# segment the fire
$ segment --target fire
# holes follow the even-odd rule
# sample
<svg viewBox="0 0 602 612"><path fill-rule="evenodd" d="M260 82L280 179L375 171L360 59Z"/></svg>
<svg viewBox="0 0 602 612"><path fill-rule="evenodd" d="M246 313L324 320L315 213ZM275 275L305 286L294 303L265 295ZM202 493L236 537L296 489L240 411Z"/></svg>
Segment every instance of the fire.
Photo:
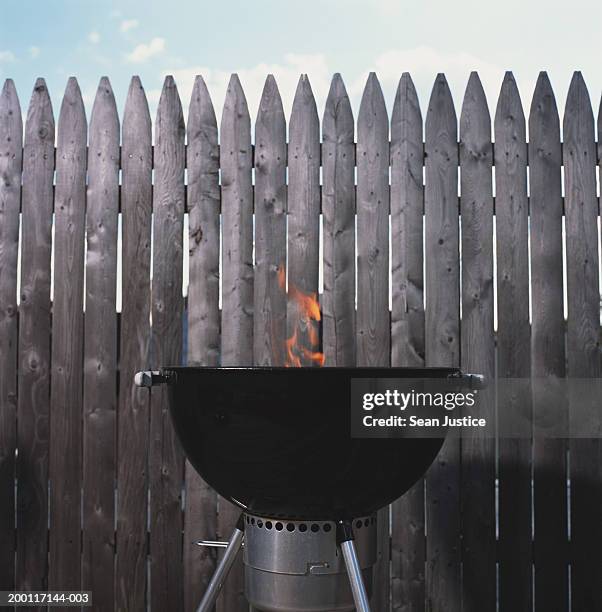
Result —
<svg viewBox="0 0 602 612"><path fill-rule="evenodd" d="M321 319L321 313L316 293L305 293L289 282L288 295L289 302L294 304L295 317L291 323L289 318L289 328L294 330L292 334L286 341L286 348L285 367L300 367L309 365L320 366L324 365L324 355L320 350L319 326ZM281 265L278 271L278 279L279 285L282 290L286 289L285 267Z"/></svg>

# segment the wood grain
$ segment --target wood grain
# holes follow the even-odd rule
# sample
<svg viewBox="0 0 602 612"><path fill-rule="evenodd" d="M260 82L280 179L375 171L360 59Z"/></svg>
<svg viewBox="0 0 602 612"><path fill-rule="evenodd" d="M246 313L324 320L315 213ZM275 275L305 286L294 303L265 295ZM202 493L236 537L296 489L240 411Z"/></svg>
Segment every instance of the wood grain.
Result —
<svg viewBox="0 0 602 612"><path fill-rule="evenodd" d="M459 285L458 168L457 121L452 98L445 76L440 74L436 79L429 103L425 127L425 213L426 293L425 362L427 366L458 366L460 362L459 311L460 302ZM460 574L460 440L449 438L426 476L427 560L427 610L457 611L461 608Z"/></svg>
<svg viewBox="0 0 602 612"><path fill-rule="evenodd" d="M250 119L246 99L237 75L231 75L222 116L220 135L220 153L222 209L222 348L221 365L253 365L253 228L252 157ZM246 612L247 605L245 600L241 558L239 557L232 569L217 604L217 612ZM224 499L218 498L218 538L229 539L241 510Z"/></svg>
<svg viewBox="0 0 602 612"><path fill-rule="evenodd" d="M219 364L220 323L219 314L219 277L220 209L218 133L214 108L204 80L199 75L195 80L190 104L187 128L187 167L188 175L187 206L189 217L188 349L187 364L215 366ZM215 569L217 556L215 550L195 545L199 539L215 539L217 531L217 494L203 481L187 461L184 469L186 486L183 560L184 566L184 608L188 611L195 611Z"/></svg>
<svg viewBox="0 0 602 612"><path fill-rule="evenodd" d="M100 610L111 610L114 606L114 490L116 463L115 452L115 435L117 376L117 331L116 298L117 236L119 201L119 123L113 92L108 79L104 76L99 83L91 115L89 133L87 212L86 226L87 234L84 357L84 461L82 587L95 593L94 607Z"/></svg>
<svg viewBox="0 0 602 612"><path fill-rule="evenodd" d="M287 338L296 336L298 345L310 350L316 350L308 345L310 337L318 332L318 323L299 312L299 305L291 289L317 299L319 275L320 176L320 127L314 95L307 75L302 75L298 83L293 103L289 127L288 165L289 170L288 199L288 289L289 293L287 303ZM300 362L302 366L316 365L302 356Z"/></svg>
<svg viewBox="0 0 602 612"><path fill-rule="evenodd" d="M424 204L423 170L424 154L422 114L414 85L409 73L403 73L397 88L391 121L391 235L392 281L391 366L424 367L424 338L423 218ZM403 612L425 610L425 566L426 556L424 491L425 481L421 478L411 489L392 505L391 562L391 590L393 611Z"/></svg>
<svg viewBox="0 0 602 612"><path fill-rule="evenodd" d="M531 417L529 297L527 163L526 126L519 93L513 75L506 72L497 107L495 121L497 291L498 295L498 380L499 476L500 610L525 610L531 607L532 558L531 493ZM503 379L513 379L510 387Z"/></svg>
<svg viewBox="0 0 602 612"><path fill-rule="evenodd" d="M325 357L325 366L356 366L355 342L355 163L354 120L351 105L341 75L337 73L333 77L326 102L322 126L322 150L323 184L322 190L324 291L323 296L323 349Z"/></svg>
<svg viewBox="0 0 602 612"><path fill-rule="evenodd" d="M477 72L470 75L464 98L460 120L461 223L462 233L462 288L461 366L464 372L477 372L491 381L495 373L493 270L493 213L491 120L484 91ZM483 431L468 428L464 430L461 442L461 507L463 526L462 551L463 575L463 610L496 610L496 576L495 414L495 394L492 385L479 393L478 411L472 412L476 416L487 419L488 427Z"/></svg>
<svg viewBox="0 0 602 612"><path fill-rule="evenodd" d="M547 74L543 71L539 76L533 96L529 118L530 224L531 286L532 318L531 355L534 432L533 440L534 516L534 590L535 609L539 612L555 609L560 612L568 610L567 475L566 454L567 410L566 398L561 380L565 375L565 331L563 307L563 282L562 227L563 207L561 185L562 154L559 117L554 94Z"/></svg>
<svg viewBox="0 0 602 612"><path fill-rule="evenodd" d="M357 288L358 293L356 350L358 366L390 366L390 317L388 299L389 250L388 238L389 210L389 187L388 183L389 165L389 121L381 88L375 73L370 73L363 93L358 117L357 172ZM389 608L390 584L390 554L389 507L380 510L378 517L378 558L374 573L374 584L371 604L374 609L385 610Z"/></svg>
<svg viewBox="0 0 602 612"><path fill-rule="evenodd" d="M79 590L81 586L81 532L82 440L83 378L83 312L87 145L87 124L84 106L79 86L73 76L68 82L61 106L58 125L56 164L54 277L54 297L52 315L52 327L49 472L50 472L49 589Z"/></svg>
<svg viewBox="0 0 602 612"><path fill-rule="evenodd" d="M0 492L3 502L0 506L0 587L9 590L15 588L15 488L15 453L17 445L17 360L18 336L17 313L17 271L20 210L23 130L20 105L15 86L11 79L6 79L0 97L0 374Z"/></svg>
<svg viewBox="0 0 602 612"><path fill-rule="evenodd" d="M286 135L286 122L280 94L274 77L269 74L264 87L255 126L255 188L254 192L255 212L255 268L254 291L254 364L261 366L268 365L281 366L285 365L286 316L286 292L278 278L286 275L286 166L287 158Z"/></svg>
<svg viewBox="0 0 602 612"><path fill-rule="evenodd" d="M38 79L35 84L25 125L23 156L21 279L19 314L18 443L17 477L19 482L17 497L17 546L16 587L21 590L38 590L47 588L48 467L50 382L50 326L51 232L53 208L54 143L55 127L50 97L44 80Z"/></svg>
<svg viewBox="0 0 602 612"><path fill-rule="evenodd" d="M115 605L117 610L143 609L146 605L147 575L147 515L149 424L149 392L133 385L134 373L149 367L151 226L152 196L152 146L151 121L146 96L139 77L132 77L128 91L122 125L122 176L121 199L122 221L122 303L120 333L120 376L118 409L117 526Z"/></svg>
<svg viewBox="0 0 602 612"><path fill-rule="evenodd" d="M600 353L600 298L598 272L599 268L597 226L598 205L596 195L596 150L594 138L594 121L589 95L581 73L577 72L573 75L566 102L563 127L564 141L563 152L565 188L567 286L568 312L567 341L568 375L572 378L597 378L601 376ZM581 420L586 401L577 390L571 390L569 424L573 437L569 442L571 492L570 497L571 583L572 610L602 610L602 590L594 585L602 584L602 525L600 519L602 507L602 445L599 438L587 437L574 438L575 432L580 430L579 436L584 435ZM595 411L600 407L597 401Z"/></svg>
<svg viewBox="0 0 602 612"><path fill-rule="evenodd" d="M151 355L153 367L182 363L182 328L183 306L182 288L184 191L185 129L180 99L173 77L166 76L158 107L155 128L153 209L153 277L151 303L152 323ZM149 473L150 503L151 606L159 610L183 608L182 545L183 520L181 495L184 476L184 458L169 417L167 391L163 385L152 389L151 396Z"/></svg>

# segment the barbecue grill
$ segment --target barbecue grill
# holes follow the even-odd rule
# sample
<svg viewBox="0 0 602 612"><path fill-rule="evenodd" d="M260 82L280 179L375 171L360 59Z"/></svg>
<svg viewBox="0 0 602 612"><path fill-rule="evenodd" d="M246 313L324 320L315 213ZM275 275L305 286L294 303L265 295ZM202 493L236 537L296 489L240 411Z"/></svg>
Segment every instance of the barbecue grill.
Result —
<svg viewBox="0 0 602 612"><path fill-rule="evenodd" d="M245 593L252 607L267 612L369 611L368 600L372 583L372 568L376 561L376 512L405 493L427 470L443 444L443 437L375 439L351 438L350 379L368 378L453 379L460 386L482 387L482 378L453 368L245 368L167 367L155 372L139 372L136 377L137 386L166 385L173 425L188 460L210 486L241 509L241 517L228 543L204 542L200 544L227 547L197 612L209 612L244 540Z"/></svg>

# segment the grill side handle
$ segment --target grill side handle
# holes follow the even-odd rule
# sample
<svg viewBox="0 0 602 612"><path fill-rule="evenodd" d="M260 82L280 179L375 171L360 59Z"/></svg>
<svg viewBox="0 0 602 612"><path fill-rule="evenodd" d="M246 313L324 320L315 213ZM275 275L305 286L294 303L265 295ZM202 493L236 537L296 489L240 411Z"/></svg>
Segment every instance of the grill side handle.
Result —
<svg viewBox="0 0 602 612"><path fill-rule="evenodd" d="M169 376L159 371L141 371L136 373L134 377L134 382L137 387L148 388L168 383L170 378Z"/></svg>
<svg viewBox="0 0 602 612"><path fill-rule="evenodd" d="M449 378L458 379L462 385L473 390L480 390L485 388L488 386L488 382L485 376L481 374L469 373L465 373L459 372L459 373L450 375Z"/></svg>

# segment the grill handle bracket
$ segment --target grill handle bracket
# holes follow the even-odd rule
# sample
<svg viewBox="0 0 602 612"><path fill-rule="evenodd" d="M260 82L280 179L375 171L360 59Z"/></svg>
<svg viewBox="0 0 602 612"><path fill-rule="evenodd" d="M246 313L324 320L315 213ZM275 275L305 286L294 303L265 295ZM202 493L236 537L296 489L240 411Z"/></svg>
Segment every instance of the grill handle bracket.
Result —
<svg viewBox="0 0 602 612"><path fill-rule="evenodd" d="M134 382L137 387L148 388L168 383L170 379L170 377L158 371L153 371L150 370L146 371L142 371L135 373Z"/></svg>

